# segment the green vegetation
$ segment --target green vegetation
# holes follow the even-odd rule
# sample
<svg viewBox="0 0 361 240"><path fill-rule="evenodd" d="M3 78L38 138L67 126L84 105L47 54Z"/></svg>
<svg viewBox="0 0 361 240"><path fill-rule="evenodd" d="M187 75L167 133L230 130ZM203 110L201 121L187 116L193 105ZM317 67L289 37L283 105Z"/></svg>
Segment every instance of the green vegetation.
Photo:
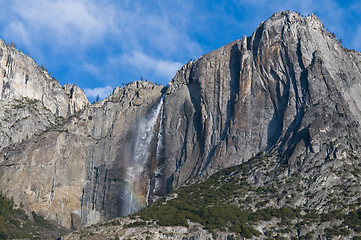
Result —
<svg viewBox="0 0 361 240"><path fill-rule="evenodd" d="M15 43L11 42L10 45L11 47L16 48L17 46Z"/></svg>
<svg viewBox="0 0 361 240"><path fill-rule="evenodd" d="M42 65L39 67L41 71L41 73L45 79L46 77L47 76L43 73L48 73L48 74L51 78L51 80L58 82L59 82L59 80L53 76L50 75L52 75L51 72L49 72L47 68L46 68Z"/></svg>
<svg viewBox="0 0 361 240"><path fill-rule="evenodd" d="M352 52L354 53L358 52L354 49L350 49L346 48L341 45L342 41L342 39L340 38L337 40L337 38L334 32L330 32L331 36L336 39L339 43L345 52L346 51L348 53ZM327 31L329 31L328 28Z"/></svg>
<svg viewBox="0 0 361 240"><path fill-rule="evenodd" d="M344 217L344 221L343 224L354 230L356 232L361 233L361 208L356 209L358 210L354 210L350 212Z"/></svg>
<svg viewBox="0 0 361 240"><path fill-rule="evenodd" d="M288 199L283 207L277 207L274 203L283 199L287 196L296 196L295 191L302 191L301 186L284 188L285 184L292 184L288 180L282 181L277 180L257 188L251 186L246 180L252 170L264 165L267 157L260 153L249 161L240 165L219 171L204 181L198 182L181 187L159 201L153 203L136 214L144 221L143 225L148 221L153 221L162 226L189 226L188 221L198 222L211 232L218 230L234 232L245 238L250 238L264 234L271 238L282 239L288 234L295 235L303 229L307 229L314 224L318 224L338 220L337 225L325 230L324 234L331 238L333 236L344 236L350 234L352 230L358 233L361 232L361 211L360 204L348 205L334 197L330 199L328 204L338 208L322 215L311 209L292 208L292 202ZM277 224L277 228L269 229L261 234L254 227L259 221L272 221ZM311 239L315 232L310 232L300 239ZM352 209L348 214L344 214L344 209ZM309 199L316 195L308 192ZM142 225L139 221L135 225ZM256 210L251 211L254 206Z"/></svg>
<svg viewBox="0 0 361 240"><path fill-rule="evenodd" d="M12 110L13 109L17 109L24 108L27 106L31 106L33 107L31 108L35 108L37 107L32 105L34 105L40 101L37 99L33 99L26 97L25 96L24 101L20 99L14 99L14 101L15 103L11 105Z"/></svg>
<svg viewBox="0 0 361 240"><path fill-rule="evenodd" d="M170 196L168 201L163 200L152 204L138 213L143 220L155 220L159 225L166 226L170 226L177 225L188 226L187 220L194 222L198 222L210 230L227 230L238 233L242 236L248 238L261 235L260 233L252 227L252 224L262 220L267 221L277 218L290 221L300 216L300 210L286 207L278 208L264 208L253 212L248 209L239 207L235 204L233 199L240 197L241 199L246 192L250 190L250 186L244 179L238 176L249 170L250 164L244 164L242 165L225 169L213 175L204 182L181 187ZM274 188L266 189L259 188L254 191L264 192L268 193L274 191ZM268 204L264 202L263 206Z"/></svg>
<svg viewBox="0 0 361 240"><path fill-rule="evenodd" d="M65 232L65 230L57 227L40 216L33 212L32 214L34 221L31 220L21 208L22 206L19 208L15 205L13 200L7 198L0 193L0 239L26 238L35 239L43 239L56 238Z"/></svg>
<svg viewBox="0 0 361 240"><path fill-rule="evenodd" d="M330 239L334 236L345 236L351 233L350 232L348 229L341 227L337 226L333 226L335 227L325 229L325 236L329 239Z"/></svg>
<svg viewBox="0 0 361 240"><path fill-rule="evenodd" d="M136 227L145 226L147 225L146 222L142 221L138 221L131 223L124 226L125 228L129 228Z"/></svg>
<svg viewBox="0 0 361 240"><path fill-rule="evenodd" d="M26 103L30 104L31 105L38 103L40 101L37 99L33 99L26 97L25 98Z"/></svg>

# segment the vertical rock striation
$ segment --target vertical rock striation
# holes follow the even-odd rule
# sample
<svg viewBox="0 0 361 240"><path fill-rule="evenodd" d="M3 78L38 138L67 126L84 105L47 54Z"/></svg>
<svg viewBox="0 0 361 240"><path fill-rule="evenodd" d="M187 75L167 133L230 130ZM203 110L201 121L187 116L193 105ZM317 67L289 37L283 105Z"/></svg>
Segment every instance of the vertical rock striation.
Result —
<svg viewBox="0 0 361 240"><path fill-rule="evenodd" d="M63 123L50 129L39 136L24 142L15 148L3 152L0 167L0 174L1 178L0 187L5 194L13 197L16 202L24 202L24 206L30 211L34 211L68 228L77 228L95 223L101 220L129 214L129 205L133 204L132 212L143 206L154 196L151 184L154 180L154 171L158 166L155 160L157 136L153 131L159 131L159 121L160 101L164 87L145 82L135 82L126 87L115 89L113 94L107 99L86 108L80 112L70 117ZM151 129L146 133L151 137L143 147L143 157L138 157L139 162L135 162L134 154L139 153L140 149L136 149L140 125L147 124L147 116L153 117ZM136 174L133 182L129 182L129 168L137 166L141 168ZM157 112L152 113L155 107ZM130 202L130 196L134 197Z"/></svg>
<svg viewBox="0 0 361 240"><path fill-rule="evenodd" d="M274 152L280 155L282 163L288 163L292 166L289 172L300 171L295 166L297 161L302 161L301 166L307 164L311 165L328 158L332 151L357 151L351 146L344 146L343 142L350 138L360 139L359 120L361 116L361 85L360 60L358 54L346 51L330 33L326 31L318 18L314 15L303 18L296 13L287 11L275 14L269 19L261 24L252 35L233 42L183 66L170 83L165 98L165 140L165 157L168 161L166 165L168 169L168 183L173 187L181 185L192 176L211 174L220 169L241 163L262 151ZM334 141L339 142L343 147L330 147L328 143ZM349 135L343 131L347 125L349 129ZM340 128L333 126L334 122L338 122Z"/></svg>
<svg viewBox="0 0 361 240"><path fill-rule="evenodd" d="M58 116L67 117L88 104L88 101L80 89L74 85L72 86L65 86L65 92L61 85L45 70L36 65L33 59L14 48L7 45L4 41L0 40L0 87L1 99L19 99L23 98L36 99L42 102L46 108ZM70 106L74 105L76 100L77 102L75 108Z"/></svg>
<svg viewBox="0 0 361 240"><path fill-rule="evenodd" d="M53 125L57 124L63 119L78 111L88 105L89 103L83 92L76 85L66 85L63 87L44 70L34 63L33 59L12 47L7 45L4 41L0 40L0 124L0 149L17 142L30 138L35 134L39 134Z"/></svg>
<svg viewBox="0 0 361 240"><path fill-rule="evenodd" d="M361 149L360 139L361 99L361 58L359 53L347 51L323 26L319 19L314 15L303 18L296 13L288 11L275 14L260 25L252 35L233 42L183 66L169 84L168 88L138 81L122 88L116 88L110 97L86 108L45 132L2 151L0 159L0 189L17 202L22 202L29 211L34 211L69 228L76 228L130 213L195 177L205 177L223 168L239 164L262 152L272 155L278 170L266 175L259 169L248 179L251 184L260 185L266 181L271 182L281 176L299 176L294 182L306 189L314 192L346 183L353 176L338 174L340 169L353 169L359 164ZM73 85L62 88L40 69L19 66L23 64L33 64L31 59L4 45L0 53L2 61L10 59L0 66L3 72L2 99L20 99L38 99L34 104L43 104L45 110L59 116L67 116L84 107L83 95ZM311 202L305 203L303 198L296 204L326 204L327 199L325 191ZM16 55L26 60L12 61Z"/></svg>

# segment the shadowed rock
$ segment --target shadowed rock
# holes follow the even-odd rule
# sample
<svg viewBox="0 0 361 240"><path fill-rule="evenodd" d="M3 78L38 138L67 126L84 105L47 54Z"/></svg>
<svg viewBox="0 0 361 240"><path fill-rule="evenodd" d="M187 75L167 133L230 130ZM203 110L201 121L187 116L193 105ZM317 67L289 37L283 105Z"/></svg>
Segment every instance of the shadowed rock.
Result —
<svg viewBox="0 0 361 240"><path fill-rule="evenodd" d="M127 169L132 162L138 123L147 116L158 103L164 93L164 105L154 126L155 133L149 143L149 157L145 161L144 172L139 175L144 182L139 188L140 198L152 201L173 188L180 186L194 177L205 177L223 168L239 164L260 153L266 153L275 157L277 171L270 175L264 175L261 169L249 178L249 182L257 186L282 176L300 175L297 182L310 191L316 192L321 189L334 187L340 178L331 171L340 168L353 168L360 155L361 83L360 54L346 51L330 33L326 31L318 18L314 15L303 18L296 13L287 11L275 14L260 25L252 35L233 42L183 66L169 84L168 88L144 82L136 82L122 88L117 88L109 98L85 109L49 131L1 153L0 186L5 195L12 196L16 202L23 202L25 207L70 228L87 225L106 219L123 215L126 201ZM325 191L324 195L320 194L315 201L309 201L309 206L324 206L327 200Z"/></svg>

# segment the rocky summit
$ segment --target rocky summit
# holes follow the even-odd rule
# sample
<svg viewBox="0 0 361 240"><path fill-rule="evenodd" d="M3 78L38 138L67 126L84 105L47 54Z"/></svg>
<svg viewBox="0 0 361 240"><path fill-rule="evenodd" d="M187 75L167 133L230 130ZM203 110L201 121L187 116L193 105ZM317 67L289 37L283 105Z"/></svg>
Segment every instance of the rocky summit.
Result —
<svg viewBox="0 0 361 240"><path fill-rule="evenodd" d="M1 122L0 189L28 212L34 212L69 229L79 229L94 224L98 224L71 234L64 239L77 239L83 237L98 239L123 238L233 239L239 236L260 239L275 238L316 239L320 238L359 239L361 219L361 141L361 54L343 47L333 34L329 33L315 14L302 18L298 13L287 11L276 13L257 28L251 36L239 39L184 65L166 87L147 82L138 81L121 88L116 88L111 96L90 106L81 90L75 86L61 86L43 69L35 64L32 59L2 42L0 52ZM131 219L115 218L133 214Z"/></svg>
<svg viewBox="0 0 361 240"><path fill-rule="evenodd" d="M90 103L80 88L75 85L66 85L62 87L55 78L51 77L49 73L44 68L35 64L34 60L20 51L0 40L0 140L0 149L1 149L13 143L17 143L23 140L31 138L35 134L39 134L48 128L59 123L65 118L78 111Z"/></svg>

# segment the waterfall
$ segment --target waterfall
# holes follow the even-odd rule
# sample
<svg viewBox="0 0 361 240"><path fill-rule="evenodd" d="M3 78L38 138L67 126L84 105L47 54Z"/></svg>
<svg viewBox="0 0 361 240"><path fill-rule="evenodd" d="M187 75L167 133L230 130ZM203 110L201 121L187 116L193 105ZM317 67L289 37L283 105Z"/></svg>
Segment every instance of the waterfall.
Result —
<svg viewBox="0 0 361 240"><path fill-rule="evenodd" d="M163 95L160 101L157 106L153 109L149 115L149 117L145 119L142 119L138 125L137 135L135 144L134 159L134 163L139 165L144 166L145 162L148 158L149 153L148 148L149 145L155 132L154 128L158 118L159 114L160 111L163 105L163 100L164 98Z"/></svg>
<svg viewBox="0 0 361 240"><path fill-rule="evenodd" d="M160 128L158 134L158 141L157 146L156 159L161 159L161 154L163 150L164 146L163 145L164 134L163 123L164 107L162 104L161 111L160 124Z"/></svg>
<svg viewBox="0 0 361 240"><path fill-rule="evenodd" d="M129 199L125 199L123 211L123 215L128 215L140 210L140 208L148 203L149 193L150 189L150 185L149 180L147 184L146 199L142 195L144 181L142 184L141 180L144 179L145 170L145 166L149 157L150 151L149 147L153 138L156 134L155 127L160 113L163 108L164 94L159 102L145 118L141 119L137 126L135 140L134 149L131 160L129 164L130 164L126 170L126 177L125 179L127 186L126 192ZM158 145L157 150L158 152Z"/></svg>
<svg viewBox="0 0 361 240"><path fill-rule="evenodd" d="M156 159L159 161L163 160L162 159L162 155L164 148L164 134L163 121L164 111L164 107L163 105L161 109L160 128L158 134L158 139L156 153ZM160 165L158 165L158 167L155 171L155 185L153 191L153 193L157 192L161 186L160 180L159 178L161 177L162 173L162 166Z"/></svg>

